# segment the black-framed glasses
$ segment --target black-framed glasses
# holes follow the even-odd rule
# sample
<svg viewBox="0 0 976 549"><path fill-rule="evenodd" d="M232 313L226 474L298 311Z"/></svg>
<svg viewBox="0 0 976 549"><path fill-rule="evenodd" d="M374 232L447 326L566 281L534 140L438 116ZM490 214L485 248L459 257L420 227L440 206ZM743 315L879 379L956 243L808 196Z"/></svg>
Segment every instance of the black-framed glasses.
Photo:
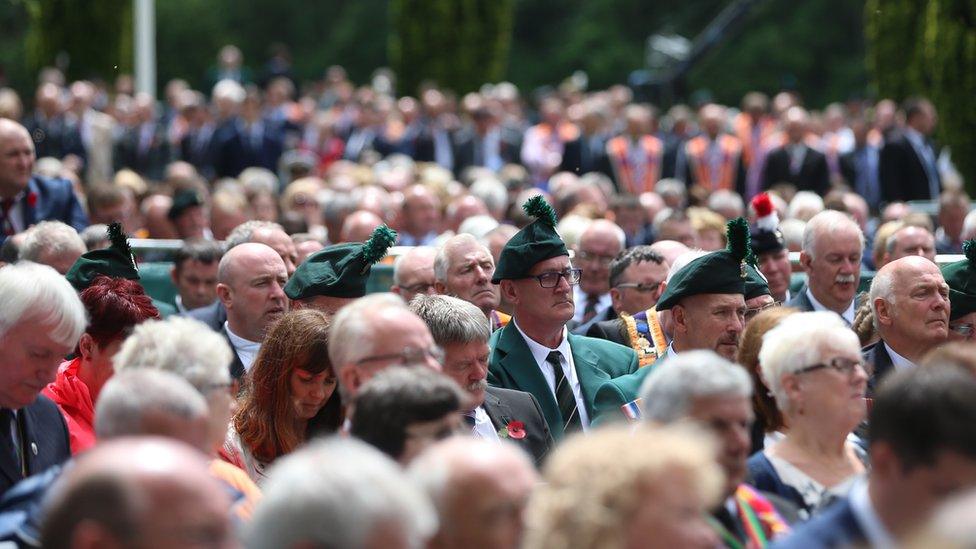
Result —
<svg viewBox="0 0 976 549"><path fill-rule="evenodd" d="M616 255L603 255L584 251L580 251L576 256L579 261L595 263L606 266L610 264L615 259Z"/></svg>
<svg viewBox="0 0 976 549"><path fill-rule="evenodd" d="M582 276L582 269L575 268L562 271L551 271L543 273L539 275L526 277L527 278L533 278L537 280L542 288L555 288L559 283L561 278L565 278L571 286L579 283Z"/></svg>
<svg viewBox="0 0 976 549"><path fill-rule="evenodd" d="M761 312L768 309L781 306L783 302L779 301L775 301L758 307L750 308L745 309L745 313L744 316L747 320L752 318L757 315Z"/></svg>
<svg viewBox="0 0 976 549"><path fill-rule="evenodd" d="M650 293L656 291L664 282L655 282L653 283L621 283L616 285L616 288L621 289L631 288L641 293Z"/></svg>
<svg viewBox="0 0 976 549"><path fill-rule="evenodd" d="M423 363L427 358L431 358L439 364L442 364L444 359L444 351L439 347L435 345L428 348L406 347L399 353L369 356L356 360L355 365L360 365L371 362L394 360L403 365L414 365Z"/></svg>
<svg viewBox="0 0 976 549"><path fill-rule="evenodd" d="M797 374L801 374L823 369L830 368L844 375L851 375L859 367L864 368L864 363L860 360L854 360L842 357L836 357L826 362L811 365L800 368L793 373Z"/></svg>
<svg viewBox="0 0 976 549"><path fill-rule="evenodd" d="M425 294L430 292L434 288L434 284L432 283L421 282L410 286L398 285L401 290L416 294Z"/></svg>
<svg viewBox="0 0 976 549"><path fill-rule="evenodd" d="M964 337L968 337L972 336L976 328L973 324L963 323L949 323L949 330L959 335Z"/></svg>

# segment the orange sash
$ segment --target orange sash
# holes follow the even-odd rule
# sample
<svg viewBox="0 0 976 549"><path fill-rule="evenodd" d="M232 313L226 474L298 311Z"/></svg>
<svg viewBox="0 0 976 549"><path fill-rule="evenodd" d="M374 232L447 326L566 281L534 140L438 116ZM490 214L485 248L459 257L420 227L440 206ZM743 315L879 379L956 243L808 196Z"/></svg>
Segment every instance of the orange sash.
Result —
<svg viewBox="0 0 976 549"><path fill-rule="evenodd" d="M686 155L696 183L709 191L713 191L721 189L735 191L739 157L742 150L742 146L738 138L724 133L717 138L721 156L721 161L717 170L714 170L706 156L710 143L709 137L702 135L688 141L686 145Z"/></svg>
<svg viewBox="0 0 976 549"><path fill-rule="evenodd" d="M638 176L641 172L630 157L631 147L629 138L625 136L619 136L612 139L607 143L607 152L618 181L621 190L637 196L644 192L653 191L654 187L660 176L661 162L663 154L663 145L660 139L651 135L644 135L639 140L639 145L641 150L642 176L638 182Z"/></svg>

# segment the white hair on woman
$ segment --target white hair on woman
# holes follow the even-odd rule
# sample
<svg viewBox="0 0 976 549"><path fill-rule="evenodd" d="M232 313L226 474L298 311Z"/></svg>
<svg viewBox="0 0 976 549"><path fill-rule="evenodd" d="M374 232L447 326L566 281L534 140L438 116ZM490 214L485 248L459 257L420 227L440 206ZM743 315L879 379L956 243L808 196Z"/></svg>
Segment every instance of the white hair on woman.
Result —
<svg viewBox="0 0 976 549"><path fill-rule="evenodd" d="M666 365L657 369L647 376L639 392L643 403L643 415L646 420L667 424L685 417L695 398L717 396L737 396L748 398L752 393L752 381L744 368L727 360L712 351L696 350L681 353L667 361Z"/></svg>
<svg viewBox="0 0 976 549"><path fill-rule="evenodd" d="M827 311L796 313L784 318L772 329L763 336L762 344L759 354L759 362L763 378L781 410L788 410L789 401L782 383L782 376L796 372L804 367L822 363L830 351L845 350L860 356L860 344L857 336L836 313Z"/></svg>
<svg viewBox="0 0 976 549"><path fill-rule="evenodd" d="M277 461L270 470L268 481L264 484L263 496L245 533L245 546L251 549L266 549L304 546L337 549L353 549L370 546L376 532L394 532L402 537L406 547L420 549L437 530L437 516L430 501L393 461L363 442L350 438L334 438L315 442Z"/></svg>
<svg viewBox="0 0 976 549"><path fill-rule="evenodd" d="M118 371L134 368L150 368L172 372L187 380L200 392L206 394L216 385L227 384L230 380L229 365L232 359L232 351L226 339L197 320L183 317L171 317L165 320L145 322L137 325L113 359L114 368Z"/></svg>
<svg viewBox="0 0 976 549"><path fill-rule="evenodd" d="M76 291L64 277L51 267L26 261L0 268L0 339L14 327L23 322L30 322L36 325L38 329L45 329L54 341L65 346L74 346L82 335L87 325L87 313Z"/></svg>

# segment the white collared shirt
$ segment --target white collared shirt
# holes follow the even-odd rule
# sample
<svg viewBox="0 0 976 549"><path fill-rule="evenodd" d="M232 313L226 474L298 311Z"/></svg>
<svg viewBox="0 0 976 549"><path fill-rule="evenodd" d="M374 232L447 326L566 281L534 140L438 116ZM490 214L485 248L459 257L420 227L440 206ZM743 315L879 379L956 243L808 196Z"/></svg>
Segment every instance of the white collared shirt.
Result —
<svg viewBox="0 0 976 549"><path fill-rule="evenodd" d="M244 368L245 372L249 371L260 349L261 343L248 340L237 335L232 332L227 321L225 321L224 326L234 349L241 361Z"/></svg>
<svg viewBox="0 0 976 549"><path fill-rule="evenodd" d="M852 299L846 310L840 315L849 326L853 326L855 314L855 299ZM816 299L808 287L805 290L808 298L813 306L815 311L824 311L837 312L826 307Z"/></svg>
<svg viewBox="0 0 976 549"><path fill-rule="evenodd" d="M487 440L500 442L500 438L483 405L477 407L472 411L475 416L475 424L472 430L473 435L479 438Z"/></svg>
<svg viewBox="0 0 976 549"><path fill-rule="evenodd" d="M575 309L573 320L581 324L585 314L587 299L587 294L581 290L579 285L573 286ZM609 292L599 296L595 310L597 316L612 305L612 299Z"/></svg>
<svg viewBox="0 0 976 549"><path fill-rule="evenodd" d="M861 482L851 489L849 500L852 511L858 523L864 532L870 546L874 548L890 548L897 547L897 542L882 522L873 506L868 489L868 482Z"/></svg>
<svg viewBox="0 0 976 549"><path fill-rule="evenodd" d="M888 344L887 342L883 342L886 350L891 358L893 367L897 370L902 370L915 368L916 364L894 351Z"/></svg>
<svg viewBox="0 0 976 549"><path fill-rule="evenodd" d="M584 430L589 426L588 412L586 408L572 355L572 351L568 341L567 332L564 326L560 345L554 349L549 348L534 341L523 332L514 318L512 322L526 343L532 355L546 380L551 391L555 394L555 375L552 365L548 363L546 359L551 351L558 351L561 356L561 364L564 375L571 385L576 402L579 416Z"/></svg>

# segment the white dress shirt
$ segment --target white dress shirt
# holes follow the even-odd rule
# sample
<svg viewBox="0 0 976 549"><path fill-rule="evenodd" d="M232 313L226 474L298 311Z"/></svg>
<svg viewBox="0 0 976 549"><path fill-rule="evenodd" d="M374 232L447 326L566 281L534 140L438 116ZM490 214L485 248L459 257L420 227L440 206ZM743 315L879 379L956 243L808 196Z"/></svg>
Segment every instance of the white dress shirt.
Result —
<svg viewBox="0 0 976 549"><path fill-rule="evenodd" d="M587 294L581 290L579 285L574 285L573 289L575 306L575 310L573 320L581 324L584 317L587 301ZM595 310L595 314L599 315L605 310L612 306L612 299L609 292L599 296Z"/></svg>
<svg viewBox="0 0 976 549"><path fill-rule="evenodd" d="M477 407L473 411L475 419L475 424L472 429L473 435L479 438L491 441L500 441L499 435L486 411L482 405Z"/></svg>
<svg viewBox="0 0 976 549"><path fill-rule="evenodd" d="M847 309L840 315L849 326L853 326L855 314L855 299L852 299ZM809 288L808 286L806 289L806 294L808 298L813 306L815 311L822 311L837 312L826 307L815 298Z"/></svg>
<svg viewBox="0 0 976 549"><path fill-rule="evenodd" d="M249 372L261 346L261 342L254 342L243 338L233 333L229 327L228 322L225 321L224 326L234 349L241 361L245 372Z"/></svg>
<svg viewBox="0 0 976 549"><path fill-rule="evenodd" d="M889 346L887 342L882 342L892 361L892 366L897 370L902 370L915 368L917 365L896 352Z"/></svg>
<svg viewBox="0 0 976 549"><path fill-rule="evenodd" d="M562 357L560 361L564 375L570 383L577 405L578 412L583 428L587 429L589 425L588 413L586 408L572 355L572 351L568 341L567 330L563 328L561 343L557 348L551 349L534 341L522 331L517 322L513 318L512 322L526 343L532 355L546 380L551 391L555 394L555 374L552 366L546 359L551 351L558 351Z"/></svg>

